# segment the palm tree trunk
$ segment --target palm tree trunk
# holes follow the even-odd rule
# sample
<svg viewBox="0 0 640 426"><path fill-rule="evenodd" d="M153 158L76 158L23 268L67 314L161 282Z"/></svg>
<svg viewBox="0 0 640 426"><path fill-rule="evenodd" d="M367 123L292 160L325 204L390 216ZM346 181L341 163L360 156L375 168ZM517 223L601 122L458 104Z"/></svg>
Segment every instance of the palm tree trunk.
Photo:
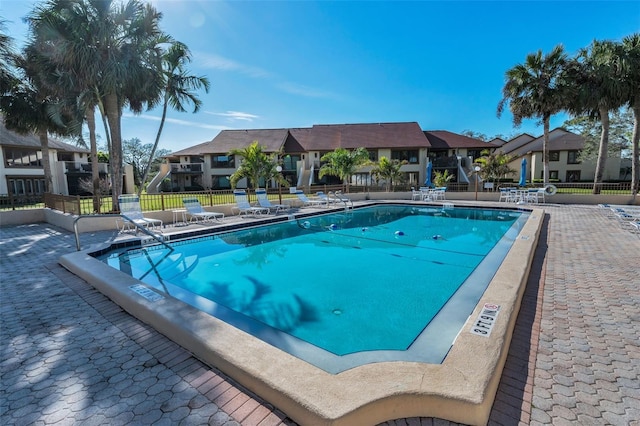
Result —
<svg viewBox="0 0 640 426"><path fill-rule="evenodd" d="M603 178L606 162L608 150L609 128L610 128L609 117L609 111L604 107L600 107L599 110L602 127L601 137L594 181L594 186L592 192L594 194L599 194L601 190L601 185Z"/></svg>
<svg viewBox="0 0 640 426"><path fill-rule="evenodd" d="M120 110L116 94L107 94L104 99L105 111L109 127L111 137L110 160L112 175L112 211L119 211L119 207L118 198L122 193L123 170L122 169L122 150L120 120Z"/></svg>
<svg viewBox="0 0 640 426"><path fill-rule="evenodd" d="M166 118L168 105L168 95L165 95L165 103L164 101L162 116L160 124L151 153L150 153L146 168L143 176L139 186L137 194L140 196L142 192L144 185L148 179L149 173L157 148Z"/></svg>
<svg viewBox="0 0 640 426"><path fill-rule="evenodd" d="M550 120L550 116L545 115L543 121L543 182L545 186L549 184L549 136ZM534 176L531 176L531 180L533 183Z"/></svg>
<svg viewBox="0 0 640 426"><path fill-rule="evenodd" d="M42 126L38 132L41 145L42 159L42 164L44 173L45 187L45 192L52 193L53 191L53 186L51 168L50 160L49 155L48 136L46 126Z"/></svg>
<svg viewBox="0 0 640 426"><path fill-rule="evenodd" d="M90 152L91 160L92 183L93 189L93 211L96 213L100 213L101 205L101 195L99 169L97 150L96 125L95 118L95 109L93 106L88 108L88 111L86 115L86 119L89 132L90 146L91 154Z"/></svg>
<svg viewBox="0 0 640 426"><path fill-rule="evenodd" d="M632 140L632 177L631 190L634 200L639 191L640 179L640 107L640 97L638 97L633 107L634 117L634 126Z"/></svg>

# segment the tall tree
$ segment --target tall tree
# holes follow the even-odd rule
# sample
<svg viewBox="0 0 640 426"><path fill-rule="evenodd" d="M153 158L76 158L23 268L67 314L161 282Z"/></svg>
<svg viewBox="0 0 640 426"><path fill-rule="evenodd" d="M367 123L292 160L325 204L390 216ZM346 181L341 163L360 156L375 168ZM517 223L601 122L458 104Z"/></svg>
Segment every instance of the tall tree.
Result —
<svg viewBox="0 0 640 426"><path fill-rule="evenodd" d="M138 195L140 195L147 180L151 165L154 160L156 151L167 115L167 110L169 106L180 112L186 112L185 104L193 104L193 113L199 112L202 102L193 91L203 88L208 93L210 86L209 80L203 76L198 77L189 74L185 67L191 60L191 55L187 46L179 42L173 42L162 56L162 74L165 81L163 102L162 109L162 116L153 147L148 158L147 166L144 169L144 174L141 180L141 184L138 189Z"/></svg>
<svg viewBox="0 0 640 426"><path fill-rule="evenodd" d="M139 187L144 186L143 176L148 176L148 167L152 167L154 163L158 161L159 157L169 154L170 150L154 150L154 145L150 143L148 144L143 144L138 137L127 140L123 140L123 157L124 163L132 165L134 174L134 184ZM151 164L148 163L148 158L152 158Z"/></svg>
<svg viewBox="0 0 640 426"><path fill-rule="evenodd" d="M601 133L593 189L594 194L600 193L608 152L610 121L610 112L619 108L625 103L623 96L621 59L619 43L594 40L589 47L581 49L568 68L568 74L572 87L572 92L576 95L571 97L572 101L567 104L568 108L573 115L587 115L600 121L601 125Z"/></svg>
<svg viewBox="0 0 640 426"><path fill-rule="evenodd" d="M515 66L506 72L506 81L502 91L503 97L498 106L497 112L499 118L507 105L513 116L513 124L518 127L524 118L532 118L539 119L543 125L543 180L546 185L549 180L549 137L550 117L564 109L564 95L566 88L563 77L563 72L568 59L562 45L558 45L549 53L544 56L542 51L527 55L525 62Z"/></svg>
<svg viewBox="0 0 640 426"><path fill-rule="evenodd" d="M13 43L13 40L6 32L5 20L0 20L0 96L2 96L10 91L18 82L15 72L15 55Z"/></svg>
<svg viewBox="0 0 640 426"><path fill-rule="evenodd" d="M634 114L634 123L632 139L631 143L632 147L632 195L635 198L639 191L640 181L640 33L636 33L623 38L621 52L622 57L623 87L623 95Z"/></svg>
<svg viewBox="0 0 640 426"><path fill-rule="evenodd" d="M106 133L110 152L110 164L112 180L112 203L114 210L118 210L118 197L122 192L122 154L121 119L123 110L126 106L135 113L141 113L145 107L151 108L160 101L163 86L162 69L162 45L173 41L159 29L160 14L151 5L138 0L128 0L122 3L110 0L50 0L38 6L33 16L41 26L43 38L53 45L51 59L58 67L61 79L65 79L77 89L76 93L84 96L85 116L90 120L97 105L108 128Z"/></svg>
<svg viewBox="0 0 640 426"><path fill-rule="evenodd" d="M616 156L622 153L622 157L631 157L631 148L632 134L634 126L634 117L631 108L623 108L612 112L610 119L610 125L608 151L608 156ZM585 141L584 145L580 152L580 158L584 160L596 160L599 147L599 143L602 131L600 121L585 115L569 118L563 123L562 127L574 133L579 134L584 137Z"/></svg>
<svg viewBox="0 0 640 426"><path fill-rule="evenodd" d="M367 150L363 146L351 151L343 148L338 148L331 152L325 154L320 158L324 163L319 170L319 177L321 178L327 175L335 176L341 179L346 188L346 192L349 192L349 186L351 177L356 171L361 166L369 163L369 155Z"/></svg>

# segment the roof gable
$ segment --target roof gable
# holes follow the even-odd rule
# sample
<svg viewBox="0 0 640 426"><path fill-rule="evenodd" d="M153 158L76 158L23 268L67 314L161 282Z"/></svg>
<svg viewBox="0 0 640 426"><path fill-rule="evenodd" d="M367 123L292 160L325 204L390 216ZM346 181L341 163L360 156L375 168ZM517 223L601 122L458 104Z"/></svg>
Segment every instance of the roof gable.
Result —
<svg viewBox="0 0 640 426"><path fill-rule="evenodd" d="M33 133L23 135L11 130L7 129L4 124L4 117L0 115L0 145L5 146L27 147L31 148L40 149L41 145L39 137ZM90 150L63 142L49 136L48 141L49 150L50 149L69 152L90 153Z"/></svg>
<svg viewBox="0 0 640 426"><path fill-rule="evenodd" d="M583 136L573 133L562 128L556 128L549 132L549 151L570 151L583 149L585 140ZM535 138L520 146L505 152L510 155L520 156L528 153L529 152L543 152L544 135L537 138ZM505 145L503 149L507 146Z"/></svg>
<svg viewBox="0 0 640 426"><path fill-rule="evenodd" d="M264 151L268 153L277 152L281 150L289 133L288 129L255 129L251 130L223 130L212 140L201 144L172 153L170 156L181 156L227 153L234 149L243 149L255 142L262 146Z"/></svg>

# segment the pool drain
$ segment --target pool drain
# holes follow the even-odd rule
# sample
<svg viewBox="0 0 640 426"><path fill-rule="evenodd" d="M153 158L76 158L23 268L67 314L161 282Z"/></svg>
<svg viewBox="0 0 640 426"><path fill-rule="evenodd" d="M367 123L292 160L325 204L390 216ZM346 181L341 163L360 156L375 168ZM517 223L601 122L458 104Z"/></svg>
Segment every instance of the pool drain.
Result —
<svg viewBox="0 0 640 426"><path fill-rule="evenodd" d="M336 315L340 315L342 314L342 310L340 309L335 309L331 312Z"/></svg>

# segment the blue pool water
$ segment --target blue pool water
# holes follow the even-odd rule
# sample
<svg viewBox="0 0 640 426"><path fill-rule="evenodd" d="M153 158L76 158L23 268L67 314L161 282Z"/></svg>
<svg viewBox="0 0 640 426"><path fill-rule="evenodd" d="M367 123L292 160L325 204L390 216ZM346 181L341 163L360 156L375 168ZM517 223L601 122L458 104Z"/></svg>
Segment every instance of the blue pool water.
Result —
<svg viewBox="0 0 640 426"><path fill-rule="evenodd" d="M460 323L447 332L443 344L422 343L427 346L440 346L439 354L428 357L442 360L464 321L472 311L523 223L523 212L471 209L446 209L420 206L382 205L274 224L170 243L173 252L161 245L113 253L102 259L110 265L156 288L179 298L279 347L294 347L294 355L314 359L322 355L303 355L317 347L324 353L339 357L362 353L406 351L419 340L421 335L474 272L471 297L458 295L465 300L451 308ZM488 267L486 258L500 246L497 260L492 255ZM431 331L432 335L442 338L441 333Z"/></svg>

